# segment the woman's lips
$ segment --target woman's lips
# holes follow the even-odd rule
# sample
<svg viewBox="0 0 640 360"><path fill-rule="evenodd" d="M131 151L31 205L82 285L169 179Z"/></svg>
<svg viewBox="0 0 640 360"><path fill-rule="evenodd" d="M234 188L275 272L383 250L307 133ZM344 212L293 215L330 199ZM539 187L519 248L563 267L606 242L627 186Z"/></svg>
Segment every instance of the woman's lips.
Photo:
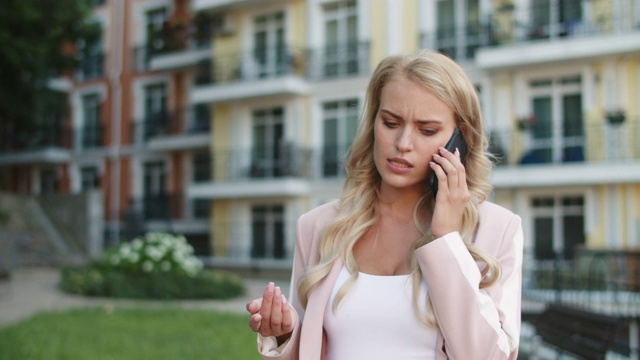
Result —
<svg viewBox="0 0 640 360"><path fill-rule="evenodd" d="M404 159L398 158L392 158L388 160L388 165L390 169L394 172L399 173L406 173L410 171L414 167L411 163Z"/></svg>

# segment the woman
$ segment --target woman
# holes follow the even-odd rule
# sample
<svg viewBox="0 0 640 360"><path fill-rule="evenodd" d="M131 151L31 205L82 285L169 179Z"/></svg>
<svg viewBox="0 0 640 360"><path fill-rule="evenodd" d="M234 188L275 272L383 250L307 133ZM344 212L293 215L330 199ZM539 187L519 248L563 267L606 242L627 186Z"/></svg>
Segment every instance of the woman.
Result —
<svg viewBox="0 0 640 360"><path fill-rule="evenodd" d="M265 359L516 359L519 345L521 273L523 240L520 217L486 200L490 192L489 176L491 168L478 98L475 89L460 66L445 56L431 52L420 53L385 58L378 65L367 88L365 111L352 147L343 194L339 200L320 206L301 216L297 225L297 241L292 278L291 304L272 282L266 287L263 297L247 304L250 328L257 333L259 350ZM444 147L457 127L461 130L468 149L464 164L458 148L447 151ZM439 189L434 197L426 177L435 172Z"/></svg>

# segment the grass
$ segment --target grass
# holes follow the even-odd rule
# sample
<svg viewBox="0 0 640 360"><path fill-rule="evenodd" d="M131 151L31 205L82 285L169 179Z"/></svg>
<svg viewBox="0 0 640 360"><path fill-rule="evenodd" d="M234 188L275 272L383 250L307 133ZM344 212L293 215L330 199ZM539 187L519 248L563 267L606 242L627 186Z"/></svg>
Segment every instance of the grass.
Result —
<svg viewBox="0 0 640 360"><path fill-rule="evenodd" d="M0 359L9 360L32 360L45 359L50 360L101 359L128 360L196 359L248 360L260 358L257 352L255 336L249 329L247 324L248 318L240 314L231 314L205 310L121 308L92 308L55 312L41 313L23 322L0 330Z"/></svg>

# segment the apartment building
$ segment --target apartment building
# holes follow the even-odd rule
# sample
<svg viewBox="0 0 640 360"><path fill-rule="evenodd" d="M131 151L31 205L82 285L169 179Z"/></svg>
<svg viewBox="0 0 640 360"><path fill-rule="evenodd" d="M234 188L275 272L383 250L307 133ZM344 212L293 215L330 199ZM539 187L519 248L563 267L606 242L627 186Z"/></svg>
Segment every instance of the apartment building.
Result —
<svg viewBox="0 0 640 360"><path fill-rule="evenodd" d="M219 265L288 268L293 254L296 218L304 211L339 196L344 176L341 164L346 155L363 106L365 88L373 67L386 55L426 48L443 52L461 63L479 89L493 152L499 155L493 178L493 200L521 214L524 221L526 260L531 265L554 259L571 259L580 246L592 249L628 249L640 246L640 0L97 0L92 18L103 26L101 42L83 45L82 67L62 85L68 94L70 114L29 144L3 145L0 157L3 190L29 194L102 190L107 224L104 244L112 244L144 228L184 233L200 255Z"/></svg>

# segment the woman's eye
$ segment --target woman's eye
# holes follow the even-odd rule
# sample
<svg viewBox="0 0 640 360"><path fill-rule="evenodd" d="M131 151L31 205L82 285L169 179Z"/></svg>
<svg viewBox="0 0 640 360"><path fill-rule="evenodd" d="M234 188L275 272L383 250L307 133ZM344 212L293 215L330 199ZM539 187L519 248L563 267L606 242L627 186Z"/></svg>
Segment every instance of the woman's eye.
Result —
<svg viewBox="0 0 640 360"><path fill-rule="evenodd" d="M391 128L398 126L398 123L394 121L384 120L383 119L383 124L388 127Z"/></svg>
<svg viewBox="0 0 640 360"><path fill-rule="evenodd" d="M436 130L430 129L421 129L420 132L425 135L434 135L436 132Z"/></svg>

